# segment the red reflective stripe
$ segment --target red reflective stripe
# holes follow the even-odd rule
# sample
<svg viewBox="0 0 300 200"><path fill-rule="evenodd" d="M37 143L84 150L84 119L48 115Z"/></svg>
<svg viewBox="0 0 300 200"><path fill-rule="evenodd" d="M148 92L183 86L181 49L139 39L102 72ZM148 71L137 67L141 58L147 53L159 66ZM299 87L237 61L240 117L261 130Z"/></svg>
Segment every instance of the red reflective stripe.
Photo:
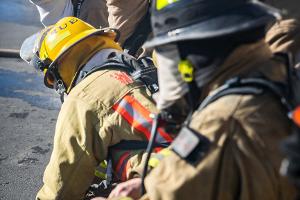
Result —
<svg viewBox="0 0 300 200"><path fill-rule="evenodd" d="M168 142L172 142L173 140L174 139L161 128L158 128L158 133Z"/></svg>
<svg viewBox="0 0 300 200"><path fill-rule="evenodd" d="M126 99L129 104L139 113L146 119L146 121L150 122L153 120L150 118L150 114L152 114L145 108L136 100L131 96L125 96L124 99Z"/></svg>
<svg viewBox="0 0 300 200"><path fill-rule="evenodd" d="M115 169L117 173L117 174L121 174L121 177L119 178L123 179L123 174L125 174L125 180L126 178L126 167L124 170L120 172L120 170L122 170L122 166L124 161L130 156L130 152L125 152L120 158Z"/></svg>
<svg viewBox="0 0 300 200"><path fill-rule="evenodd" d="M127 160L125 166L124 165L124 170L122 172L121 181L126 181L127 179L126 174L127 176L127 172L130 167L130 160Z"/></svg>
<svg viewBox="0 0 300 200"><path fill-rule="evenodd" d="M113 109L123 116L129 123L130 125L136 129L144 134L148 141L150 138L151 133L149 132L147 128L146 128L141 124L135 120L134 119L126 110L126 109L120 106L118 105L120 104L115 104L113 107Z"/></svg>
<svg viewBox="0 0 300 200"><path fill-rule="evenodd" d="M153 121L150 117L150 115L151 113L135 99L131 96L125 96L124 98L134 109L136 111L145 118L145 120L152 124L153 122ZM158 132L161 136L163 138L168 142L172 142L173 140L171 136L164 131L163 130L162 128L158 128ZM147 138L149 139L148 136ZM149 134L151 134L150 132Z"/></svg>
<svg viewBox="0 0 300 200"><path fill-rule="evenodd" d="M163 149L163 147L156 147L155 149L154 147L154 152L157 153Z"/></svg>

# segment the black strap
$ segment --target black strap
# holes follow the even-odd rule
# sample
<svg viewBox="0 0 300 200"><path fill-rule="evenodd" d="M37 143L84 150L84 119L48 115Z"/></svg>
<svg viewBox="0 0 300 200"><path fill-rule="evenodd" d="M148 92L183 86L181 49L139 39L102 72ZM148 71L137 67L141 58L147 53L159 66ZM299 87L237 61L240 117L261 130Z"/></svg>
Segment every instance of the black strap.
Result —
<svg viewBox="0 0 300 200"><path fill-rule="evenodd" d="M129 140L122 140L122 141L114 145L109 147L110 150L145 150L147 148L148 142L148 141ZM154 148L159 147L165 148L169 146L171 144L169 143L154 143Z"/></svg>
<svg viewBox="0 0 300 200"><path fill-rule="evenodd" d="M53 87L58 94L59 94L61 102L62 104L64 101L64 95L67 89L62 78L61 77L58 71L58 69L57 65L53 65L49 67L46 73L48 73L54 78L54 82ZM44 79L44 83L45 85L49 85L46 79Z"/></svg>
<svg viewBox="0 0 300 200"><path fill-rule="evenodd" d="M145 57L138 59L138 60L131 56L126 54L118 53L113 57L108 60L108 61L101 65L95 66L88 72L83 74L83 75L84 76L78 77L79 81L85 78L96 71L108 69L113 69L122 70L126 72L137 82L139 82L146 86L152 94L156 93L159 89L158 84L157 72L157 68L154 65L151 59L147 57ZM148 63L152 63L151 65Z"/></svg>
<svg viewBox="0 0 300 200"><path fill-rule="evenodd" d="M80 13L81 7L83 3L85 0L72 0L73 8L73 16L77 17L78 19L80 15Z"/></svg>
<svg viewBox="0 0 300 200"><path fill-rule="evenodd" d="M227 81L226 83L217 89L210 95L203 100L199 108L199 111L203 109L211 103L223 96L234 94L240 94L244 95L249 94L254 95L258 95L262 94L266 91L270 92L277 97L286 108L289 112L293 109L292 105L289 100L288 100L284 91L284 86L281 84L273 82L264 78L240 78L236 77Z"/></svg>

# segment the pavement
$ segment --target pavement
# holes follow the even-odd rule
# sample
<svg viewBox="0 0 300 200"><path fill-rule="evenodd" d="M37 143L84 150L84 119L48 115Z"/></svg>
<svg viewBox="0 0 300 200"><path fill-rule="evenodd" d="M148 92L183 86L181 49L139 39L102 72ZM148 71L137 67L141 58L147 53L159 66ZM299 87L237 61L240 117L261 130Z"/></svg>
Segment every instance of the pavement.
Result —
<svg viewBox="0 0 300 200"><path fill-rule="evenodd" d="M43 77L26 63L19 59L0 57L0 200L34 199L37 192L42 185L42 177L45 167L49 160L52 149L55 125L60 106L60 102L58 96L51 90L46 88L43 84ZM19 49L24 39L42 28L37 11L33 5L27 0L0 0L0 49Z"/></svg>

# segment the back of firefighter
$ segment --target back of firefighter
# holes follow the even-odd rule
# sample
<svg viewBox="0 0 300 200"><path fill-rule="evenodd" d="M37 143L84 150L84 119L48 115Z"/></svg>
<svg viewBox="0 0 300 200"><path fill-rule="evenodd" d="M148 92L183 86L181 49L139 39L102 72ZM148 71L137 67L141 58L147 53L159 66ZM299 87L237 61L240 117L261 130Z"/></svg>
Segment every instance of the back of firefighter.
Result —
<svg viewBox="0 0 300 200"><path fill-rule="evenodd" d="M275 21L278 14L275 10L255 1L198 0L194 1L183 0L171 1L155 0L152 11L152 24L154 36L146 45L155 48L157 55L158 71L160 90L157 106L161 112L169 112L169 108L177 104L181 108L185 106L194 114L187 116L181 130L171 146L171 153L160 162L145 179L146 194L141 199L159 200L190 199L244 199L295 199L295 189L286 178L278 174L283 157L278 144L291 133L292 122L288 119L285 108L280 101L270 90L254 90L248 87L238 87L241 81L247 78L256 79L286 84L286 67L273 54L264 39L267 28ZM229 93L220 93L230 86L237 87Z"/></svg>
<svg viewBox="0 0 300 200"><path fill-rule="evenodd" d="M104 64L109 58L123 51L115 41L116 33L109 29L97 29L75 17L68 17L62 19L51 27L44 29L36 43L35 54L31 62L36 68L44 73L44 82L47 87L55 89L60 95L62 100L66 93L68 95L61 107L56 126L53 150L49 163L44 173L43 185L37 195L36 199L83 199L87 190L93 181L95 168L104 160L112 160L112 173L115 181L122 181L137 176L137 171L143 158L143 148L133 148L134 144L124 150L120 149L113 149L113 145L126 141L138 143L149 139L152 119L148 115L156 111L149 92L144 85L133 80L126 70L115 67L107 68L90 73L94 67ZM161 137L157 143L171 142L171 138L160 129Z"/></svg>

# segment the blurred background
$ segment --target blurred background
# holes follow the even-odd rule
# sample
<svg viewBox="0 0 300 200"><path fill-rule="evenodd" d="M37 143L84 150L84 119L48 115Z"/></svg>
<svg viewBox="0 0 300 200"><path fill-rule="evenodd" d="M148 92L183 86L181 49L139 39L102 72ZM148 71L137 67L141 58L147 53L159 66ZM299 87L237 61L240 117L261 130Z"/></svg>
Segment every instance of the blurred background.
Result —
<svg viewBox="0 0 300 200"><path fill-rule="evenodd" d="M25 38L36 32L42 28L37 10L28 0L0 0L0 103L0 199L14 200L17 199L34 199L37 192L42 183L42 178L43 172L49 160L52 148L55 125L60 105L60 100L54 91L46 88L43 84L42 76L26 63L20 59L16 58L6 58L1 52L8 50L18 50Z"/></svg>

